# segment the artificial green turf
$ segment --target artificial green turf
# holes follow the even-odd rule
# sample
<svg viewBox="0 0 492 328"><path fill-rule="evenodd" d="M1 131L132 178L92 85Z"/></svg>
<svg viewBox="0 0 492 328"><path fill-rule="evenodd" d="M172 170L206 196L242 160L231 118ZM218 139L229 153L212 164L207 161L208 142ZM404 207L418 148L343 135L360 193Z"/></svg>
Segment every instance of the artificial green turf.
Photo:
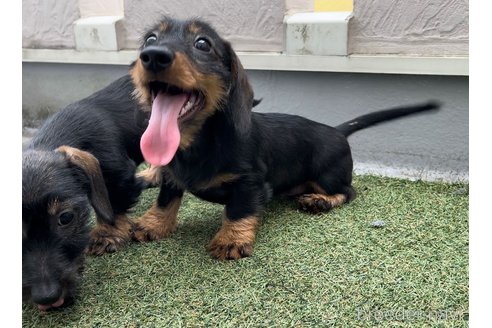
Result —
<svg viewBox="0 0 492 328"><path fill-rule="evenodd" d="M186 194L179 212L179 228L166 240L144 244L133 244L118 253L88 258L79 297L74 306L59 312L52 312L42 315L32 307L23 304L23 327L304 327L313 326L358 327L362 326L401 327L466 327L468 308L468 185L414 182L404 180L362 176L353 181L359 195L354 202L320 215L310 215L299 210L294 202L284 199L274 201L265 209L252 257L236 261L219 262L208 257L205 247L220 226L223 207L205 202ZM155 200L157 189L146 191L135 211L135 215L141 215ZM375 220L384 220L384 227L376 228L370 225Z"/></svg>

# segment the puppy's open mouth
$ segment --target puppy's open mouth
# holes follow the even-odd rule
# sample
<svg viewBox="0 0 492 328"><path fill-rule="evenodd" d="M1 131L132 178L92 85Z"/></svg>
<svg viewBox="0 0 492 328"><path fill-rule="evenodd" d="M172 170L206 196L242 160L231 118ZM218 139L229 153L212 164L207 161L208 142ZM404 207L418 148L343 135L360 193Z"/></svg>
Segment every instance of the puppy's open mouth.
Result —
<svg viewBox="0 0 492 328"><path fill-rule="evenodd" d="M153 102L161 93L163 97L168 96L186 95L186 101L179 111L178 116L178 120L181 122L185 121L193 116L197 112L204 107L204 100L205 98L201 92L195 90L191 91L184 90L178 87L171 85L167 83L156 81L152 81L149 85L153 104Z"/></svg>
<svg viewBox="0 0 492 328"><path fill-rule="evenodd" d="M171 161L178 149L180 142L180 126L182 129L182 124L191 120L193 116L205 106L205 97L201 92L194 90L184 90L180 88L166 83L154 81L149 84L152 101L152 105L151 114L148 126L141 139L140 146L144 157L147 162L156 166L162 166L166 165Z"/></svg>

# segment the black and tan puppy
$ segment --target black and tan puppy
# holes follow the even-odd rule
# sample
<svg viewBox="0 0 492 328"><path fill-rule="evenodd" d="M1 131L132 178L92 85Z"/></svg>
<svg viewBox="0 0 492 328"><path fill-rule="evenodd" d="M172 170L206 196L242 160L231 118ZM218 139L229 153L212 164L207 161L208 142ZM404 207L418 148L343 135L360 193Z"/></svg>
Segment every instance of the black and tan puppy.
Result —
<svg viewBox="0 0 492 328"><path fill-rule="evenodd" d="M132 96L133 87L130 77L126 75L89 97L68 106L51 117L39 130L23 153L22 209L23 235L22 257L23 269L23 296L31 299L42 310L64 306L72 302L83 261L85 248L90 254L100 254L117 250L131 240L133 224L127 216L128 211L136 202L144 186L143 178L135 178L136 165L144 161L139 146L139 140L145 128L145 122L138 124L136 118L139 106ZM97 226L90 235L89 218L91 205L96 210Z"/></svg>
<svg viewBox="0 0 492 328"><path fill-rule="evenodd" d="M135 93L150 112L150 123L141 140L141 149L146 160L152 164L163 166L163 182L157 202L137 223L135 237L142 241L164 238L176 223L176 214L184 191L188 190L202 199L226 205L222 226L208 246L212 256L221 259L236 259L251 255L260 213L273 195L286 193L297 196L302 208L315 212L328 210L349 201L355 197L355 192L351 185L353 164L349 145L346 138L351 133L372 124L436 107L432 104L383 111L358 118L334 128L295 115L255 113L251 111L254 102L252 89L241 64L229 43L221 38L208 24L197 20L182 21L166 18L147 32L138 58L130 70L136 89Z"/></svg>

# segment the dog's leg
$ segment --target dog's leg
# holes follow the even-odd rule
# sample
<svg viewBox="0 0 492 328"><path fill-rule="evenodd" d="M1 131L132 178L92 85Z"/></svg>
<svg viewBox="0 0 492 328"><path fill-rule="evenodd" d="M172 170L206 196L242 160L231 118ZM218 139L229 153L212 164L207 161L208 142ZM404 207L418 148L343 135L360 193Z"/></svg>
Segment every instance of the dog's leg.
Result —
<svg viewBox="0 0 492 328"><path fill-rule="evenodd" d="M227 259L231 259L235 260L252 255L253 247L254 242L259 219L259 214L263 208L266 198L267 193L264 187L254 187L254 184L246 183L241 183L233 188L234 191L230 201L226 206L221 229L217 233L209 244L208 249L212 257L222 260Z"/></svg>
<svg viewBox="0 0 492 328"><path fill-rule="evenodd" d="M93 255L102 255L105 253L112 253L124 247L127 243L131 241L134 228L134 224L126 214L114 215L114 224L112 225L105 223L99 218L96 226L92 231L90 235L90 242L86 249L86 253Z"/></svg>
<svg viewBox="0 0 492 328"><path fill-rule="evenodd" d="M134 234L134 239L138 241L143 242L162 239L166 237L175 230L177 222L177 213L180 206L183 194L183 191L173 186L164 183L161 187L157 200L154 204L136 223Z"/></svg>
<svg viewBox="0 0 492 328"><path fill-rule="evenodd" d="M331 209L342 205L355 197L355 191L351 186L339 188L343 191L340 192L332 191L328 185L323 186L322 182L318 183L314 182L308 182L309 189L314 193L307 193L298 197L298 201L302 209L313 213L317 213L330 210Z"/></svg>
<svg viewBox="0 0 492 328"><path fill-rule="evenodd" d="M253 246L255 239L256 229L258 225L258 217L253 215L239 219L231 220L224 215L222 226L218 233L213 238L208 247L209 252L213 257L221 260L228 259L238 259L252 255Z"/></svg>

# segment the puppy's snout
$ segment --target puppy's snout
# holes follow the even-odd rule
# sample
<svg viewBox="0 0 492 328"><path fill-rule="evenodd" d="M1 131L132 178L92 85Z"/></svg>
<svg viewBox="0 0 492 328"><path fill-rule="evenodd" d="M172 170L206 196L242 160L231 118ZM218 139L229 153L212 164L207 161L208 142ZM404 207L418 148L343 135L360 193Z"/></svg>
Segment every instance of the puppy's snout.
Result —
<svg viewBox="0 0 492 328"><path fill-rule="evenodd" d="M61 298L62 294L62 288L60 284L56 282L52 281L53 282L47 282L39 284L32 286L31 293L32 299L34 303L44 305L50 305L57 302Z"/></svg>
<svg viewBox="0 0 492 328"><path fill-rule="evenodd" d="M174 59L174 52L167 47L163 46L149 46L142 51L140 55L140 59L145 69L149 70L155 73L157 73L169 67Z"/></svg>

